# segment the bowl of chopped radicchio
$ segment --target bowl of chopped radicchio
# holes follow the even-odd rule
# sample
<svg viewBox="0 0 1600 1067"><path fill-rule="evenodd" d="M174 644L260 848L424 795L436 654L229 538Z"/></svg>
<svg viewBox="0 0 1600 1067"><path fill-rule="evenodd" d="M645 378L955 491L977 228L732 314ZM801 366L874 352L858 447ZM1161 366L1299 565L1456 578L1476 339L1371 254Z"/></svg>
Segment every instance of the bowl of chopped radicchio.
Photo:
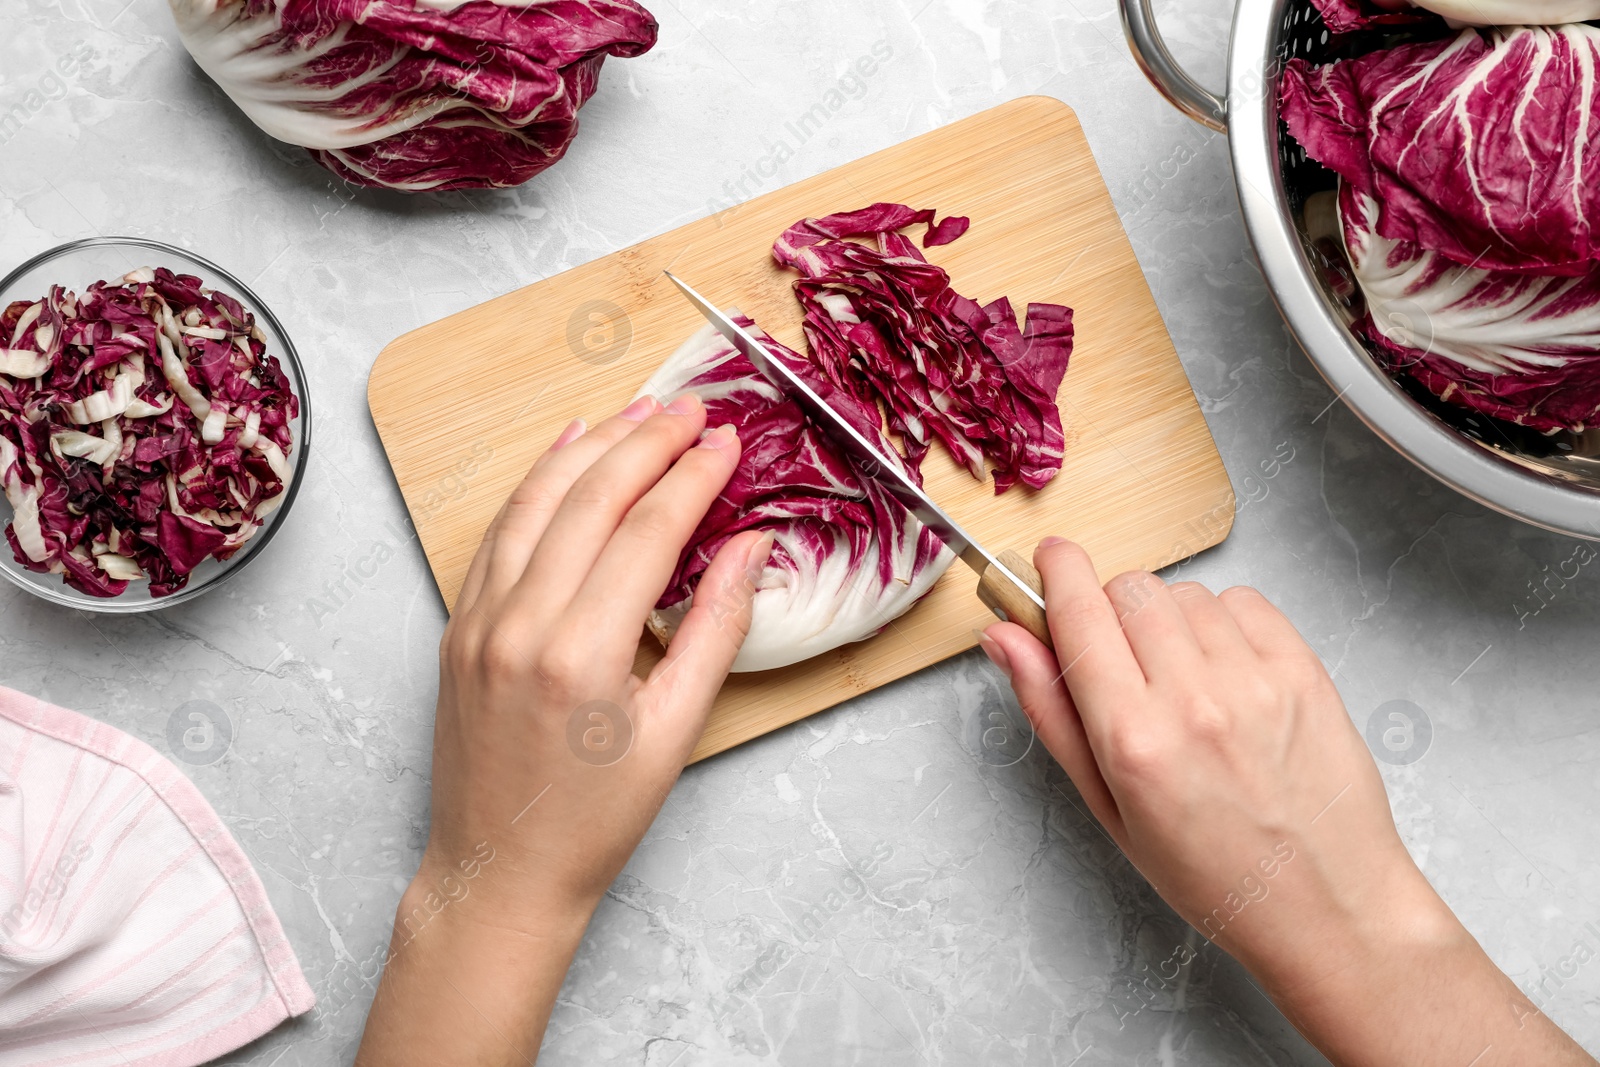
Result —
<svg viewBox="0 0 1600 1067"><path fill-rule="evenodd" d="M212 588L262 552L293 502L309 445L310 414L301 365L290 340L273 314L242 282L205 260L170 245L133 238L100 238L64 244L25 263L0 282L0 520L0 575L33 594L61 605L102 612L135 613L181 602Z"/></svg>

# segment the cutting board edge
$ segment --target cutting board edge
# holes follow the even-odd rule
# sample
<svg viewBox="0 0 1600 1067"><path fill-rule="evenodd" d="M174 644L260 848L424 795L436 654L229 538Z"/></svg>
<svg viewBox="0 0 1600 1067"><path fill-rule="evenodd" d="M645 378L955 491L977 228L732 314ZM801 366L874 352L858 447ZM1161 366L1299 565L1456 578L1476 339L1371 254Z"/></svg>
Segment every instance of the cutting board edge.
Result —
<svg viewBox="0 0 1600 1067"><path fill-rule="evenodd" d="M418 506L395 461L395 450L390 441L388 429L378 410L373 406L372 393L377 372L377 360L369 374L367 390L369 416L378 435L380 444L384 451L390 476L399 492L412 528L415 532L436 591L448 612L451 605L451 597L446 592L444 579L435 562L434 552L429 551L428 538L424 520L418 510ZM378 361L382 359L389 346L379 353Z"/></svg>

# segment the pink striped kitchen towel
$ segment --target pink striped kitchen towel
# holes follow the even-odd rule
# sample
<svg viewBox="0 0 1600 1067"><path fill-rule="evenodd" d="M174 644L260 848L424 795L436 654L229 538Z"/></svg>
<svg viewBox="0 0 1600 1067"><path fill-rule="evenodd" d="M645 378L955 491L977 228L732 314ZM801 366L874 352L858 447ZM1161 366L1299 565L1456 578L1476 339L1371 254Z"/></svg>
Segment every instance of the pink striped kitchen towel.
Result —
<svg viewBox="0 0 1600 1067"><path fill-rule="evenodd" d="M314 998L256 873L220 819L185 775L147 744L101 723L0 686L0 1065L99 1067L191 1067L232 1051L313 1006Z"/></svg>

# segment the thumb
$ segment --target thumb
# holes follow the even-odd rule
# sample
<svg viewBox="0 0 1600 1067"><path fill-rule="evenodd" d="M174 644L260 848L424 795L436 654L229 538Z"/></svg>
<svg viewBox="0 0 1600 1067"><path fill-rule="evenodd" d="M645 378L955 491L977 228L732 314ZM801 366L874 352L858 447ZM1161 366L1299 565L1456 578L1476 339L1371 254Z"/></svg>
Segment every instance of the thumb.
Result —
<svg viewBox="0 0 1600 1067"><path fill-rule="evenodd" d="M1053 652L1017 624L1006 622L992 624L983 632L985 652L1009 675L1015 694L1042 744L1065 770L1096 817L1119 844L1124 840L1122 822L1115 801L1101 772L1077 710L1063 680L1063 673Z"/></svg>
<svg viewBox="0 0 1600 1067"><path fill-rule="evenodd" d="M690 607L670 643L662 662L652 671L645 688L660 691L662 707L672 716L685 715L699 716L701 723L745 641L751 627L754 595L773 544L772 535L750 530L725 543L702 575Z"/></svg>

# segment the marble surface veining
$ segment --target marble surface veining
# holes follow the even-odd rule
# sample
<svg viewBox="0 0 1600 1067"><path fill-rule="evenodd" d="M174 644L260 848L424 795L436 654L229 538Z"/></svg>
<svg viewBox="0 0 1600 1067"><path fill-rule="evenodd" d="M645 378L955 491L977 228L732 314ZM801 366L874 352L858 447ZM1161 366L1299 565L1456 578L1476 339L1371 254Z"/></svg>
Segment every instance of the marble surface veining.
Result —
<svg viewBox="0 0 1600 1067"><path fill-rule="evenodd" d="M1338 403L1283 329L1242 230L1224 140L1183 120L1147 87L1125 49L1112 0L656 0L661 42L645 59L608 63L569 158L525 187L502 192L415 196L349 191L295 150L260 135L186 57L161 0L3 0L0 113L22 104L25 120L0 143L0 268L75 237L132 233L181 244L234 270L277 310L308 361L319 437L299 501L270 551L217 594L163 613L93 622L0 587L0 682L91 714L169 750L169 725L194 700L222 709L232 733L219 760L184 765L254 860L320 1001L317 1010L219 1062L287 1067L351 1062L398 895L415 868L426 833L435 647L445 619L367 413L364 382L377 351L399 333L768 190L1026 93L1052 94L1077 109L1241 497L1233 538L1180 570L1213 586L1253 583L1279 602L1330 666L1358 724L1371 729L1403 835L1428 874L1510 975L1579 1040L1600 1048L1600 706L1594 682L1600 575L1591 567L1542 600L1531 587L1574 556L1575 542L1503 519L1433 482L1383 445ZM1116 852L1039 749L1000 758L980 741L993 716L1016 716L998 674L972 653L691 768L597 915L551 1021L543 1063L554 1065L1208 1065L1321 1063L1240 970L1178 921ZM1158 4L1174 50L1208 81L1221 82L1230 4ZM803 144L785 130L880 41L893 55ZM67 54L84 56L69 78L50 73Z"/></svg>

